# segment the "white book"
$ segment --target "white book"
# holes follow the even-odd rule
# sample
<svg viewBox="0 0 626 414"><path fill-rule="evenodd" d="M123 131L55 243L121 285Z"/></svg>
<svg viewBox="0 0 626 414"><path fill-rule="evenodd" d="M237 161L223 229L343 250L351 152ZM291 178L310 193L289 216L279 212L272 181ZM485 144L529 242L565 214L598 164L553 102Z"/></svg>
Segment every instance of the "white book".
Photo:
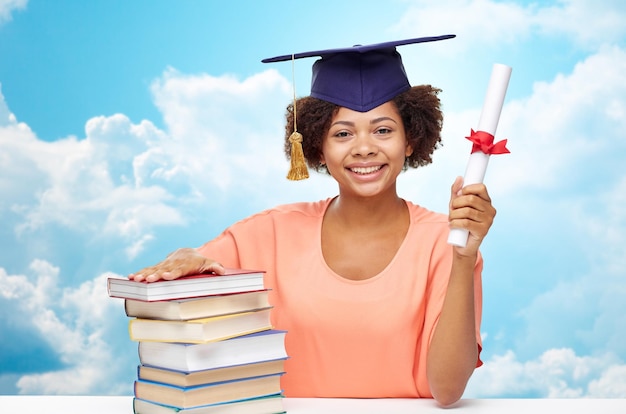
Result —
<svg viewBox="0 0 626 414"><path fill-rule="evenodd" d="M148 365L168 369L186 372L191 372L278 359L287 357L285 342L286 331L274 330L269 330L237 337L221 341L197 344L174 343L168 342L138 342L139 358L142 365Z"/></svg>

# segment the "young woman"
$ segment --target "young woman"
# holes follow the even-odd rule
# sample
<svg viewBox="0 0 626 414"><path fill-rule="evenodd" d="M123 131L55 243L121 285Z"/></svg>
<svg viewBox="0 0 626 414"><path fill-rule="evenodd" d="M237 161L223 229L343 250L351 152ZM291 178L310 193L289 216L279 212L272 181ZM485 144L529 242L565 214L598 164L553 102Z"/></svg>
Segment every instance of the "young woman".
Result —
<svg viewBox="0 0 626 414"><path fill-rule="evenodd" d="M287 110L286 149L289 157L295 128L302 134L302 149L309 168L327 172L338 182L338 195L325 200L284 205L254 215L229 227L219 236L200 247L179 249L155 266L148 267L128 277L149 282L200 272L223 272L223 266L265 270L273 310L272 319L275 328L287 330L286 345L289 356L282 386L287 397L351 397L355 398L432 397L445 406L459 400L475 367L480 365L481 274L483 262L478 250L496 215L484 184L463 187L461 177L452 184L448 216L430 211L397 196L396 179L403 170L431 163L431 155L438 145L443 118L437 94L439 90L429 86L409 86L396 45L434 40L425 38L383 44L286 56L290 59L318 55L323 57L315 63L311 96L296 100ZM446 242L450 226L468 229L470 235L466 247L453 247ZM347 93L358 89L356 98L346 99Z"/></svg>

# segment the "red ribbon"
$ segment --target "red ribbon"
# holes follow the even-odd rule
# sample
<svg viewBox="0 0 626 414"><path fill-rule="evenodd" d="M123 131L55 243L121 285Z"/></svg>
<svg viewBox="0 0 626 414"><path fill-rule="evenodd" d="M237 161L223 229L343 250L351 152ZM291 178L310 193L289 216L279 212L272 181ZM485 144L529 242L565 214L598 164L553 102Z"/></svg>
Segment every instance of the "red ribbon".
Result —
<svg viewBox="0 0 626 414"><path fill-rule="evenodd" d="M486 132L482 131L474 131L472 128L470 137L465 137L473 142L471 154L480 151L484 153L489 155L496 154L505 154L510 152L506 147L507 139L502 140L494 144L494 136Z"/></svg>

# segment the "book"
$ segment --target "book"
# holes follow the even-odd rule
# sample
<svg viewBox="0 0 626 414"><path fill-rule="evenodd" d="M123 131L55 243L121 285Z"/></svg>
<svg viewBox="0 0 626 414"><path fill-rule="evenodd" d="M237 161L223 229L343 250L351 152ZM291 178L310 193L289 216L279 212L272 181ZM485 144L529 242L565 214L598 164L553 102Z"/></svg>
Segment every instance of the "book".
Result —
<svg viewBox="0 0 626 414"><path fill-rule="evenodd" d="M175 299L167 301L154 301L150 302L131 299L125 299L125 311L127 316L148 319L175 320L184 320L197 319L269 308L268 289L249 292L228 294L186 299Z"/></svg>
<svg viewBox="0 0 626 414"><path fill-rule="evenodd" d="M189 387L216 382L255 377L274 374L283 373L285 358L238 365L193 372L187 372L142 365L138 366L138 379L142 380L169 384L180 387Z"/></svg>
<svg viewBox="0 0 626 414"><path fill-rule="evenodd" d="M268 396L229 403L222 403L184 409L160 404L136 398L133 399L133 408L135 414L234 414L265 414L284 413L283 397L280 393Z"/></svg>
<svg viewBox="0 0 626 414"><path fill-rule="evenodd" d="M270 330L237 337L222 341L197 344L161 342L140 342L138 348L140 364L173 370L187 372L192 372L278 359L287 357L285 342L286 331L276 330Z"/></svg>
<svg viewBox="0 0 626 414"><path fill-rule="evenodd" d="M131 340L138 341L151 341L197 343L202 343L222 340L260 331L271 329L270 314L271 308L257 311L240 313L185 321L173 321L135 318L129 321L129 331Z"/></svg>
<svg viewBox="0 0 626 414"><path fill-rule="evenodd" d="M177 387L172 385L140 380L135 381L134 391L136 398L180 408L189 408L212 404L232 402L276 394L282 392L280 381L281 374L274 374L265 376L215 383L192 387Z"/></svg>
<svg viewBox="0 0 626 414"><path fill-rule="evenodd" d="M149 283L144 281L140 282L128 279L111 277L107 279L107 289L110 297L148 301L158 301L199 297L222 294L248 292L264 289L263 278L265 272L261 271L240 269L226 269L226 273L222 275L217 275L213 273L191 275L172 280L161 280Z"/></svg>

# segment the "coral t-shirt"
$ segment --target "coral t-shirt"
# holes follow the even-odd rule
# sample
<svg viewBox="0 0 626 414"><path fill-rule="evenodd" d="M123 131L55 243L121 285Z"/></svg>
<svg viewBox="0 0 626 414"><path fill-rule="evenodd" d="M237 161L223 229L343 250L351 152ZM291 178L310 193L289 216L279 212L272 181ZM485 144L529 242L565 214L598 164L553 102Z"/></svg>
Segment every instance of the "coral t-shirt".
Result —
<svg viewBox="0 0 626 414"><path fill-rule="evenodd" d="M286 373L281 380L286 397L350 397L355 398L432 397L426 377L426 364L428 347L441 311L451 269L452 247L447 243L448 227L447 217L407 202L410 215L409 230L395 256L384 270L370 279L355 281L338 276L326 263L321 250L321 232L323 216L332 199L317 202L283 205L254 215L231 226L215 239L199 248L200 253L229 267L266 270L265 285L271 289L272 323L276 329L287 330L286 347L289 358L285 364ZM482 305L481 271L482 261L480 255L474 270L476 334L477 346L481 346L479 333Z"/></svg>

